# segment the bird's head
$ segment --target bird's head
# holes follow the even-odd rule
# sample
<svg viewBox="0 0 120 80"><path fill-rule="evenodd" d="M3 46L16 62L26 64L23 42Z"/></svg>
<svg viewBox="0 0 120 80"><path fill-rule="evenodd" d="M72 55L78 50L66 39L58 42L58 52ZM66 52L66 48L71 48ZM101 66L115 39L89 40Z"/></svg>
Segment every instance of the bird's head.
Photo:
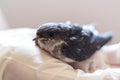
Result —
<svg viewBox="0 0 120 80"><path fill-rule="evenodd" d="M42 41L58 40L64 40L71 36L71 34L75 34L76 33L77 28L78 29L79 33L81 28L82 27L78 27L76 28L74 25L74 27L76 30L74 32L73 27L73 26L69 25L71 24L59 23L47 23L42 25L41 25L38 29L36 33L36 38L35 39Z"/></svg>
<svg viewBox="0 0 120 80"><path fill-rule="evenodd" d="M36 36L33 40L35 40L36 45L43 49L47 51L53 56L60 59L67 57L70 59L78 61L84 60L90 57L95 51L99 49L110 40L112 36L108 33L109 34L96 34L96 30L95 32L91 30L88 27L87 29L79 25L63 23L47 23L42 25L37 29ZM77 50L79 50L78 52L77 54ZM76 45L73 44L75 43ZM70 47L72 46L73 48ZM72 49L75 48L77 49ZM70 53L68 52L71 51ZM63 48L64 46L64 50Z"/></svg>
<svg viewBox="0 0 120 80"><path fill-rule="evenodd" d="M69 40L70 37L76 35L77 33L81 31L81 27L79 27L76 25L69 24L65 23L46 23L42 25L37 29L36 36L33 40L34 40L36 45L45 50L49 52L54 56L58 58L64 57L63 56L59 50L61 49L61 45L64 43L66 43L65 41ZM54 48L58 47L56 46L59 46L55 51Z"/></svg>

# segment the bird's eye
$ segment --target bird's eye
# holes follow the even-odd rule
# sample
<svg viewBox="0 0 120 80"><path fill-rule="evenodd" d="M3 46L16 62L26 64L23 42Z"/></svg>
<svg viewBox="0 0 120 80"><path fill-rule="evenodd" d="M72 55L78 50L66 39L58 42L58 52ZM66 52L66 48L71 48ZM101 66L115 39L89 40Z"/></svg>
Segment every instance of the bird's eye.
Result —
<svg viewBox="0 0 120 80"><path fill-rule="evenodd" d="M51 32L52 33L47 34L50 36L48 37L54 37L55 34Z"/></svg>
<svg viewBox="0 0 120 80"><path fill-rule="evenodd" d="M37 31L36 35L40 35L41 34Z"/></svg>

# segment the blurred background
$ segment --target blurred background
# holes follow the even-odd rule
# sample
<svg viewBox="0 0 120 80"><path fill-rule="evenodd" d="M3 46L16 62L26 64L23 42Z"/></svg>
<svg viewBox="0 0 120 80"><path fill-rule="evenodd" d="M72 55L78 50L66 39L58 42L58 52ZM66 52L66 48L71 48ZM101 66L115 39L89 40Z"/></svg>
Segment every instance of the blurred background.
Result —
<svg viewBox="0 0 120 80"><path fill-rule="evenodd" d="M36 28L40 25L47 22L61 22L72 21L70 22L75 23L84 24L93 23L93 22L98 24L97 29L102 32L111 31L113 32L114 36L113 42L115 42L115 43L120 41L120 31L119 33L120 25L120 0L0 0L0 29L12 28L25 27L32 27Z"/></svg>

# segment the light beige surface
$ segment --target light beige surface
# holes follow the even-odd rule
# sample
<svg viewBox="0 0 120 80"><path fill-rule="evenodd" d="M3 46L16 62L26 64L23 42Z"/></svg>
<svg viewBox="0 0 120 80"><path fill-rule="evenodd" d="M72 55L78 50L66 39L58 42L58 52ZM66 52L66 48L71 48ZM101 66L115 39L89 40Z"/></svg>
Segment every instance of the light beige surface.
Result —
<svg viewBox="0 0 120 80"><path fill-rule="evenodd" d="M64 22L68 20L72 21L74 23L84 24L94 22L98 23L98 29L103 32L108 31L113 31L114 35L114 42L119 42L120 40L119 30L120 28L120 7L120 0L0 0L0 5L5 14L9 24L13 27L37 27L43 23L49 22Z"/></svg>
<svg viewBox="0 0 120 80"><path fill-rule="evenodd" d="M77 77L77 71L76 71L70 66L58 60L47 55L46 54L45 52L41 52L41 54L38 50L37 52L37 48L32 50L20 48L17 47L17 48L6 47L8 48L4 49L4 57L3 55L1 59L0 57L1 64L0 65L0 80L75 80ZM5 48L4 46L3 48Z"/></svg>

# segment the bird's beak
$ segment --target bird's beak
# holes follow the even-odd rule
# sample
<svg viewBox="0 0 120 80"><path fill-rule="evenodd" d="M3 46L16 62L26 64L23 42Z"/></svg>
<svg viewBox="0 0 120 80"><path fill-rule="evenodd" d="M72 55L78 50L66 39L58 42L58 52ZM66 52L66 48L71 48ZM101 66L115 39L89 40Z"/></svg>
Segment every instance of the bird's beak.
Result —
<svg viewBox="0 0 120 80"><path fill-rule="evenodd" d="M52 39L46 38L38 38L37 40L43 41L50 40Z"/></svg>
<svg viewBox="0 0 120 80"><path fill-rule="evenodd" d="M33 39L33 41L36 40L45 41L50 40L52 39L48 38L37 37Z"/></svg>

